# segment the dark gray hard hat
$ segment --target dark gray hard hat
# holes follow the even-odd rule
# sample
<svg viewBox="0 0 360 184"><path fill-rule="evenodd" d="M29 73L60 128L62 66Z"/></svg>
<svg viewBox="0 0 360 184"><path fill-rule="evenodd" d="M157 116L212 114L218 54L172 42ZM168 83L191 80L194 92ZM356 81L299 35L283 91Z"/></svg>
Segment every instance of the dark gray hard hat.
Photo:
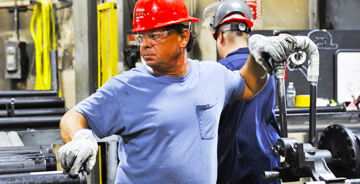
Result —
<svg viewBox="0 0 360 184"><path fill-rule="evenodd" d="M252 21L253 17L252 11L251 10L249 6L242 0L225 0L219 4L216 9L212 18L210 25L213 29L217 27L224 18L230 14L235 13L240 13L246 16L246 18L247 18Z"/></svg>

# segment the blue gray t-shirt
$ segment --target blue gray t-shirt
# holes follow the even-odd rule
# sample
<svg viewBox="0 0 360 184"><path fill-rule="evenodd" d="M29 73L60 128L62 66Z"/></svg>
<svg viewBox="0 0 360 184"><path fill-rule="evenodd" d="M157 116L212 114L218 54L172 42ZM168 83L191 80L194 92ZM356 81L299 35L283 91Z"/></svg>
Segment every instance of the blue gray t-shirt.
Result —
<svg viewBox="0 0 360 184"><path fill-rule="evenodd" d="M149 71L145 66L141 66L111 78L108 82L95 93L75 106L74 109L84 115L89 126L98 137L102 138L114 134L120 135L119 150L119 157L120 161L117 172L116 183L175 183L198 184L215 184L217 177L217 134L220 115L224 106L243 93L244 87L244 82L238 71L231 71L216 62L189 60L190 68L186 75L181 77L170 77L157 75Z"/></svg>

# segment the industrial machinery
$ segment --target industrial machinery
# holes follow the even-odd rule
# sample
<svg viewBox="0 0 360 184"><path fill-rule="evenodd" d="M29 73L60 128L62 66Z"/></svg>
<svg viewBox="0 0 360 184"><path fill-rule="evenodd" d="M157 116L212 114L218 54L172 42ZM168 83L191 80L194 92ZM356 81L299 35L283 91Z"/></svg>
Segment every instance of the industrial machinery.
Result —
<svg viewBox="0 0 360 184"><path fill-rule="evenodd" d="M309 143L302 143L294 138L287 138L287 128L285 88L284 76L285 64L273 62L279 103L280 119L281 137L271 149L275 153L283 157L284 160L279 167L275 167L272 171L264 171L263 178L267 180L276 180L280 179L284 182L289 182L298 181L302 178L307 177L311 177L312 181L304 183L309 184L323 184L334 183L338 184L347 183L360 183L360 151L360 145L359 135L356 131L354 132L342 125L334 124L327 127L322 133L318 144L318 148L314 147L316 135L316 101L317 95L316 91L317 85L317 78L319 70L319 58L318 53L301 50L289 56L287 66L290 70L303 69L307 70L307 75L302 72L307 78L310 84L310 108ZM306 60L309 60L307 69L303 65Z"/></svg>
<svg viewBox="0 0 360 184"><path fill-rule="evenodd" d="M87 180L85 171L81 171L77 177L70 177L69 174L63 171L56 171L56 156L54 152L53 154L53 149L52 145L46 145L44 146L26 146L4 147L0 147L0 183L13 184L25 184L36 183L40 184L45 183L72 184L86 184Z"/></svg>

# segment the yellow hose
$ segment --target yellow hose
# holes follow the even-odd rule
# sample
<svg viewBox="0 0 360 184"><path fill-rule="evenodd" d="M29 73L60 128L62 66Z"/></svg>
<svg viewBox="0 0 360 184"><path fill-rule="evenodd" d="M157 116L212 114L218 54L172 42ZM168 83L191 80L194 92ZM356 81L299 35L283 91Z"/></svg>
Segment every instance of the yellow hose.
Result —
<svg viewBox="0 0 360 184"><path fill-rule="evenodd" d="M34 5L34 10L30 26L30 30L35 46L35 55L36 73L35 90L51 90L51 79L50 56L50 51L56 49L55 28L54 21L53 8L52 3L43 0L39 0L37 4ZM51 23L50 18L50 14L52 21L52 33L50 26ZM35 30L35 20L36 22L36 33ZM51 43L51 36L53 40L53 43Z"/></svg>

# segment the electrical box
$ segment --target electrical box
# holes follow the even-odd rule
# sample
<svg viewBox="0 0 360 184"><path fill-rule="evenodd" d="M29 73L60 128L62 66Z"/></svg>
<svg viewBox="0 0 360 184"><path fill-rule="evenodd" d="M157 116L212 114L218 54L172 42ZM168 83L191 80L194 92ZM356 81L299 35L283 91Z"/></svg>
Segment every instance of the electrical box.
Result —
<svg viewBox="0 0 360 184"><path fill-rule="evenodd" d="M26 52L26 44L27 43L16 40L14 41L5 41L5 78L8 79L21 79L26 77L27 70L28 60Z"/></svg>

